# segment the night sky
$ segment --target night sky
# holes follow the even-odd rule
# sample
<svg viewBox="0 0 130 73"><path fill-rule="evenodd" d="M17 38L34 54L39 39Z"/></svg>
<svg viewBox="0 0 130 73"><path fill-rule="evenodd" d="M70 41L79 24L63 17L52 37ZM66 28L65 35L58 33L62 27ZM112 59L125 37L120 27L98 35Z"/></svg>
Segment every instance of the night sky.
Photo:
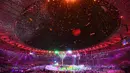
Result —
<svg viewBox="0 0 130 73"><path fill-rule="evenodd" d="M34 4L27 8L26 9L22 14L18 21L18 22L15 28L17 37L20 38L21 41L30 46L33 47L40 49L51 50L65 50L70 49L74 50L79 49L83 49L99 43L99 42L103 41L107 38L114 32L116 31L119 26L118 14L118 10L113 6L108 6L107 2L101 1L103 2L95 2L91 0L44 0L46 1L41 1Z"/></svg>

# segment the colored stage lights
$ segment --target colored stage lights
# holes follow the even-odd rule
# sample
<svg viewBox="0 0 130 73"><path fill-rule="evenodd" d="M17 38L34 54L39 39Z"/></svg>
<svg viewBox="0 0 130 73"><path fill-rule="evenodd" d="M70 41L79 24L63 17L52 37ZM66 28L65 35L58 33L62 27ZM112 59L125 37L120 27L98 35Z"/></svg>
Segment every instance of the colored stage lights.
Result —
<svg viewBox="0 0 130 73"><path fill-rule="evenodd" d="M57 50L53 52L56 54L59 54L59 51Z"/></svg>
<svg viewBox="0 0 130 73"><path fill-rule="evenodd" d="M68 3L74 3L78 0L64 0Z"/></svg>
<svg viewBox="0 0 130 73"><path fill-rule="evenodd" d="M72 54L72 50L68 50L67 53L68 54Z"/></svg>

